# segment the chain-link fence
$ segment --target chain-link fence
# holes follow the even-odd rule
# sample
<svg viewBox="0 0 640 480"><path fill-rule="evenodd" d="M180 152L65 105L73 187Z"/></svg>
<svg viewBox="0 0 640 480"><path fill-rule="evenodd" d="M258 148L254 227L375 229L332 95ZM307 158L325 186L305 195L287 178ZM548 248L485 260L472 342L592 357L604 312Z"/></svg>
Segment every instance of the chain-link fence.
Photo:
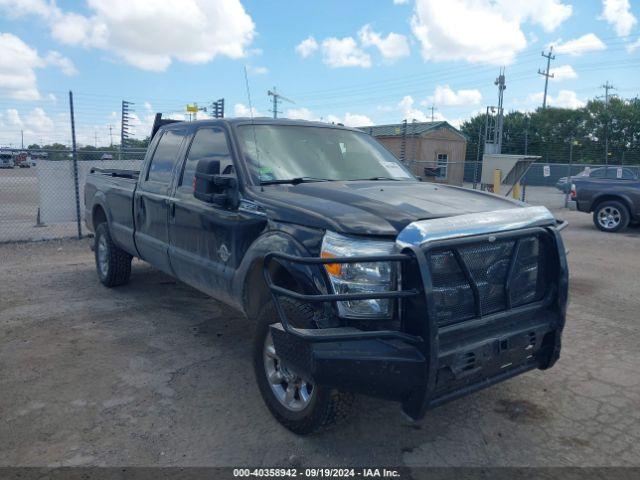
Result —
<svg viewBox="0 0 640 480"><path fill-rule="evenodd" d="M84 205L84 187L86 176L92 167L131 169L139 169L145 153L145 149L129 149L122 151L89 149L85 147L77 150L77 161L74 161L72 149L63 148L52 150L36 149L30 150L0 149L0 242L36 240L77 236L86 233L83 225Z"/></svg>
<svg viewBox="0 0 640 480"><path fill-rule="evenodd" d="M578 176L586 176L602 178L626 180L640 178L640 165L623 165L617 164L603 165L587 163L532 163L522 178L521 185L521 199L531 204L542 205L555 209L565 207L567 201L571 183L570 178ZM464 186L470 188L481 188L482 162L466 162L464 166ZM509 186L502 186L502 195L506 194Z"/></svg>

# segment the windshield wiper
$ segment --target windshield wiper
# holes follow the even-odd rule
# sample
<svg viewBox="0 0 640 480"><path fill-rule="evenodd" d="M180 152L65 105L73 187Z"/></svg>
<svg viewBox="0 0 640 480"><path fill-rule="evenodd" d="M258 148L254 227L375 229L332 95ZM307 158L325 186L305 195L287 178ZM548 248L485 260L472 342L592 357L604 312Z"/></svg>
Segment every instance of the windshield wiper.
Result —
<svg viewBox="0 0 640 480"><path fill-rule="evenodd" d="M261 180L260 185L288 184L296 185L302 183L320 182L333 181L332 179L319 178L311 177L295 177L297 178L285 179L278 179L262 181Z"/></svg>
<svg viewBox="0 0 640 480"><path fill-rule="evenodd" d="M393 181L403 181L397 178L396 178L381 176L376 176L374 177L364 178L350 179L347 181L388 181L386 180Z"/></svg>

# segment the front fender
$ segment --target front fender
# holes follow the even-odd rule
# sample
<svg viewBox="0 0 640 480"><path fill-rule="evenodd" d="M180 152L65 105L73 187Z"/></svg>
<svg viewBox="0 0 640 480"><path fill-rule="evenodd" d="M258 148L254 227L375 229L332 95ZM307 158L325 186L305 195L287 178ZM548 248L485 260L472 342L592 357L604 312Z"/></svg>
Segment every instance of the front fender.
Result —
<svg viewBox="0 0 640 480"><path fill-rule="evenodd" d="M298 240L290 234L280 230L274 230L266 233L257 239L246 252L233 280L233 295L237 300L241 309L247 315L246 306L247 295L257 293L257 289L266 288L262 273L263 260L267 254L274 251L299 256L313 256L307 248ZM321 267L297 264L283 264L279 264L295 281L297 286L302 292L310 294L323 294L328 293L326 277Z"/></svg>

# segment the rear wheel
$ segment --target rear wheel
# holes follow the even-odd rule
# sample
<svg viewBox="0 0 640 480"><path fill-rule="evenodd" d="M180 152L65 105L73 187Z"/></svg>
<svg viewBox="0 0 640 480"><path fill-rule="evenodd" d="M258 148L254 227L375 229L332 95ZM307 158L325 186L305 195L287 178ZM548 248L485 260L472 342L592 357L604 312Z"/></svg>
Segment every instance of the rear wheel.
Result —
<svg viewBox="0 0 640 480"><path fill-rule="evenodd" d="M626 206L620 202L611 200L612 201L605 201L598 204L593 213L593 222L598 229L608 232L617 232L627 227L630 220L629 212Z"/></svg>
<svg viewBox="0 0 640 480"><path fill-rule="evenodd" d="M131 266L132 256L115 245L111 239L107 223L102 223L97 226L95 233L95 243L94 248L96 265L98 276L102 284L108 287L113 287L125 284L129 281L131 270Z"/></svg>
<svg viewBox="0 0 640 480"><path fill-rule="evenodd" d="M302 378L289 370L285 362L281 361L275 349L269 326L280 322L274 306L270 301L263 309L258 319L258 325L254 341L254 369L259 389L266 405L277 420L288 429L297 434L304 435L312 433L348 416L353 400L353 395L336 391L322 386L316 385L309 379ZM281 299L282 304L292 325L303 328L315 328L314 310L307 305L287 299Z"/></svg>

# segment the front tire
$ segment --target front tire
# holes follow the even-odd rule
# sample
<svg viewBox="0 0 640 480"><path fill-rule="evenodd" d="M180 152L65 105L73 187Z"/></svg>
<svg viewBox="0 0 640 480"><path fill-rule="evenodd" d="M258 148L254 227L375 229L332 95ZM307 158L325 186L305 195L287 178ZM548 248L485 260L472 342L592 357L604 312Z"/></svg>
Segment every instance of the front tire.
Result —
<svg viewBox="0 0 640 480"><path fill-rule="evenodd" d="M284 363L280 361L274 348L269 326L281 322L273 304L269 302L261 311L254 340L253 356L254 370L259 389L265 403L275 418L286 428L299 435L306 435L327 427L348 415L353 401L353 395L336 391L329 388L313 384L310 380L301 378L290 372ZM305 328L315 328L314 311L310 306L284 298L281 302L292 325Z"/></svg>
<svg viewBox="0 0 640 480"><path fill-rule="evenodd" d="M603 201L594 209L593 220L595 226L602 231L609 232L617 232L627 227L630 221L630 216L629 211L625 205L620 202L611 200L612 201Z"/></svg>
<svg viewBox="0 0 640 480"><path fill-rule="evenodd" d="M102 284L108 287L113 287L125 284L129 281L131 270L131 266L132 256L115 245L111 239L107 223L101 223L96 227L94 249L97 273Z"/></svg>

